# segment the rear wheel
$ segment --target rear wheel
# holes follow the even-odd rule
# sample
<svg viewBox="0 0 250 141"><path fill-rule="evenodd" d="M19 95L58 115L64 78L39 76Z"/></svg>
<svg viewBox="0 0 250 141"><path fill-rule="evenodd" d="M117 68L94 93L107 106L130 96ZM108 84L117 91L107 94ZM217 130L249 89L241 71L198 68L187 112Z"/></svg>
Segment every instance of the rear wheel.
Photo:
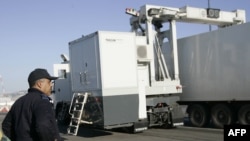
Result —
<svg viewBox="0 0 250 141"><path fill-rule="evenodd" d="M249 104L242 106L239 111L238 114L238 119L240 124L245 125L249 125L250 123L250 104Z"/></svg>
<svg viewBox="0 0 250 141"><path fill-rule="evenodd" d="M189 118L192 125L198 127L203 127L207 125L209 121L209 115L208 111L204 106L197 104L193 105L189 108Z"/></svg>
<svg viewBox="0 0 250 141"><path fill-rule="evenodd" d="M58 122L59 123L65 125L69 125L70 121L70 115L68 113L69 107L68 106L66 107L61 106L63 105L59 105L56 110L56 118ZM62 108L67 108L65 109Z"/></svg>
<svg viewBox="0 0 250 141"><path fill-rule="evenodd" d="M212 112L211 110L213 125L214 123L215 127L219 128L223 128L225 126L223 125L228 125L233 123L233 113L227 105L223 104L217 104L219 105L215 105L212 109Z"/></svg>

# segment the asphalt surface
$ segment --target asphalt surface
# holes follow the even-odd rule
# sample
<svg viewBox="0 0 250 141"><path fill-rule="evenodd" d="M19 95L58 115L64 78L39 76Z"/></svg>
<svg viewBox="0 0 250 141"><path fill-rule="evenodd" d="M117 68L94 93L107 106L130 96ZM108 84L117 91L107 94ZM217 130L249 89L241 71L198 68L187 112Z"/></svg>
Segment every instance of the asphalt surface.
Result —
<svg viewBox="0 0 250 141"><path fill-rule="evenodd" d="M101 141L99 140L106 141L153 141L151 140L158 141L223 141L223 129L203 128L197 128L182 126L178 126L175 128L171 129L151 128L141 133L132 134L127 132L125 131L127 130L100 130L82 126L79 128L78 135L76 136L68 135L67 132L67 126L62 125L58 125L62 138L66 141ZM0 114L0 123L2 123L2 121L5 116L5 114Z"/></svg>

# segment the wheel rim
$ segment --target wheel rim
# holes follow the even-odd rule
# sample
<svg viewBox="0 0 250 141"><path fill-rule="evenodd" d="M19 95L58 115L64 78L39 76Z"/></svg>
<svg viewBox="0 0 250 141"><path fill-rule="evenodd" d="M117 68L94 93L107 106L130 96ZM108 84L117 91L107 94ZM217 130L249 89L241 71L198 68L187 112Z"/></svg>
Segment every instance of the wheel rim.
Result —
<svg viewBox="0 0 250 141"><path fill-rule="evenodd" d="M238 116L239 123L245 125L250 124L250 105L248 104L249 105L245 105L241 107L239 111Z"/></svg>
<svg viewBox="0 0 250 141"><path fill-rule="evenodd" d="M230 115L225 111L222 110L218 112L218 114L217 118L219 122L223 124L227 124L229 121L228 115Z"/></svg>
<svg viewBox="0 0 250 141"><path fill-rule="evenodd" d="M208 112L206 108L201 105L194 105L190 108L189 112L190 116L189 114L190 121L193 126L199 127L203 127L207 125L208 121Z"/></svg>
<svg viewBox="0 0 250 141"><path fill-rule="evenodd" d="M245 117L247 124L250 124L250 111L248 111L245 116Z"/></svg>
<svg viewBox="0 0 250 141"><path fill-rule="evenodd" d="M194 120L198 123L200 124L201 122L202 124L203 118L204 117L200 111L196 110L194 113Z"/></svg>
<svg viewBox="0 0 250 141"><path fill-rule="evenodd" d="M232 112L228 106L223 104L219 104L215 106L214 106L212 110L212 119L215 126L215 127L219 128L223 128L224 125L228 125L232 123L233 121L233 116Z"/></svg>

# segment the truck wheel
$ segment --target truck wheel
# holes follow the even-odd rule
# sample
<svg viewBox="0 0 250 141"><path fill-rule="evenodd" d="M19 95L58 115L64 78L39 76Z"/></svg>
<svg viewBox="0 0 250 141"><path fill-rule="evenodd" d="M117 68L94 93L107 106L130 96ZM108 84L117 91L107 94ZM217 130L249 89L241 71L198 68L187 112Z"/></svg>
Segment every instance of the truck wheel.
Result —
<svg viewBox="0 0 250 141"><path fill-rule="evenodd" d="M242 106L239 111L238 114L238 119L240 124L245 125L249 125L250 123L250 104L249 104Z"/></svg>
<svg viewBox="0 0 250 141"><path fill-rule="evenodd" d="M67 113L63 112L62 106L61 105L57 107L56 112L57 110L56 114L56 118L59 124L65 125L69 125L70 121L70 115L66 112ZM69 109L65 110L68 111L68 110Z"/></svg>
<svg viewBox="0 0 250 141"><path fill-rule="evenodd" d="M232 123L233 121L233 113L228 106L227 106L223 104L219 104L217 105L216 105L212 108L212 112L211 110L213 125L214 123L215 127L219 128L223 128L225 126L223 125L228 125Z"/></svg>
<svg viewBox="0 0 250 141"><path fill-rule="evenodd" d="M209 120L209 116L207 115L209 115L208 111L204 106L197 104L193 105L189 108L188 112L189 110L189 118L192 125L196 127L203 127L207 125Z"/></svg>

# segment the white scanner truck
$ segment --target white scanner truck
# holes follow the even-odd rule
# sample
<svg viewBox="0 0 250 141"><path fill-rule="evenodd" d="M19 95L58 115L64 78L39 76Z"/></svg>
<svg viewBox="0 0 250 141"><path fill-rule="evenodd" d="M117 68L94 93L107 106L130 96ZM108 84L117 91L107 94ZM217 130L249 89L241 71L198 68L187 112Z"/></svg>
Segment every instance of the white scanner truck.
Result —
<svg viewBox="0 0 250 141"><path fill-rule="evenodd" d="M205 124L210 118L209 106L205 105L206 101L214 100L218 100L230 102L239 98L234 99L233 93L237 93L242 89L247 89L247 76L242 77L241 72L247 74L248 65L241 69L234 66L235 69L227 70L231 63L237 65L248 64L247 57L247 44L241 47L245 49L244 51L238 51L235 46L243 42L240 38L241 30L246 34L248 29L236 28L245 22L245 10L238 10L230 12L209 8L196 8L186 6L182 8L178 8L150 5L143 5L138 12L133 9L127 8L126 13L132 15L130 19L131 32L103 31L98 31L69 42L69 57L62 55L63 62L59 64L54 64L54 75L61 78L55 81L55 96L54 94L56 112L58 121L69 123L68 134L77 135L78 129L81 124L88 124L98 128L109 129L121 127L131 129L132 132L139 132L147 129L152 126L172 127L177 123L183 122L184 112L180 104L188 105L188 112L192 122L199 126L202 119ZM208 24L218 25L219 28L224 28L213 32L177 40L176 29L176 22L182 22ZM238 32L236 37L240 39L234 45L218 42L223 38L227 38L228 34ZM224 72L230 74L237 75L226 78L219 75ZM217 85L228 90L222 92L223 89L216 89ZM234 42L232 35L226 41ZM203 105L207 106L205 112L201 110ZM233 85L233 82L240 82L237 86ZM248 109L248 117L249 115L249 105L244 106ZM229 90L237 87L240 86L237 90ZM220 58L223 60L221 63L217 62ZM166 24L168 29L162 29ZM234 56L239 54L243 52L242 56ZM220 55L225 49L224 56ZM228 99L228 92L232 93ZM246 114L243 107L243 115ZM240 97L243 99L248 95ZM163 43L167 38L168 42ZM204 89L203 85L208 85ZM221 49L219 45L223 45ZM211 106L215 102L211 102ZM237 31L230 31L233 29ZM227 49L226 44L229 45Z"/></svg>

